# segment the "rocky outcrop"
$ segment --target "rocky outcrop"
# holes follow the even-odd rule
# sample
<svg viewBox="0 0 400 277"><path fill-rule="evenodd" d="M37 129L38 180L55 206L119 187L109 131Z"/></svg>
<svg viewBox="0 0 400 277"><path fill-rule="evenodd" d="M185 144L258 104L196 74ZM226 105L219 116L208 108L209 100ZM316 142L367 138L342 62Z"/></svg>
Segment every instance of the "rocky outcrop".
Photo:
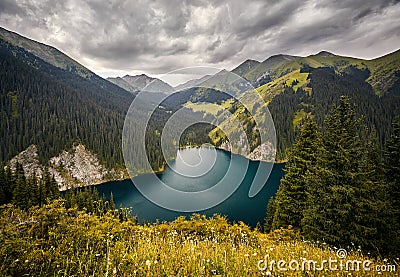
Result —
<svg viewBox="0 0 400 277"><path fill-rule="evenodd" d="M64 186L70 182L70 181L64 179L73 179L77 181L77 183L85 186L98 183L104 181L108 173L108 172L103 165L101 165L97 157L88 150L81 144L73 148L70 152L64 151L58 156L51 158L49 162L50 166L56 171L60 173L59 175L53 173L55 176L56 180L59 179L59 182Z"/></svg>
<svg viewBox="0 0 400 277"><path fill-rule="evenodd" d="M257 161L274 162L275 162L276 150L272 143L268 142L260 145L255 148L250 154L246 155L246 158ZM239 148L239 151L235 150L237 149L232 149L232 145L229 141L225 141L217 148L221 149L237 154L244 156L243 153L247 153L245 151L245 147Z"/></svg>
<svg viewBox="0 0 400 277"><path fill-rule="evenodd" d="M256 147L247 157L248 159L255 160L270 162L274 162L275 160L276 153L276 149L273 145L272 143L268 142L266 143L264 143Z"/></svg>
<svg viewBox="0 0 400 277"><path fill-rule="evenodd" d="M232 147L229 141L224 141L219 147L219 148L224 150L227 151L231 151Z"/></svg>
<svg viewBox="0 0 400 277"><path fill-rule="evenodd" d="M43 172L43 168L40 164L38 158L38 151L36 145L32 145L28 147L28 148L17 155L10 160L10 167L13 172L14 172L16 168L16 164L18 163L22 165L24 170L25 176L30 177L35 173L37 177L41 178Z"/></svg>
<svg viewBox="0 0 400 277"><path fill-rule="evenodd" d="M10 166L11 170L15 171L16 165L18 163L22 164L26 176L29 177L35 174L40 179L46 167L48 170L58 183L60 190L65 190L71 187L82 186L86 186L103 182L108 181L109 172L100 162L96 156L80 144L68 151L64 151L59 155L50 159L47 165L40 164L38 157L38 148L33 144L10 160ZM113 169L111 173L113 178L125 177L123 173L116 173Z"/></svg>

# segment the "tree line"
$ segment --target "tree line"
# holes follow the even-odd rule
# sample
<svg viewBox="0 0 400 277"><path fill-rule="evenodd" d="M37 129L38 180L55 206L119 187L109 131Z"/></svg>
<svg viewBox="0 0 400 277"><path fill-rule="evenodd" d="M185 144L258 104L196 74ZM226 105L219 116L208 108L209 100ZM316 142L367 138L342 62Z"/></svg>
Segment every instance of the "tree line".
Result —
<svg viewBox="0 0 400 277"><path fill-rule="evenodd" d="M376 130L368 128L364 118L357 116L355 107L347 96L342 96L338 105L333 106L325 119L324 128L319 127L312 115L305 119L288 156L284 177L281 181L277 194L268 202L265 231L291 227L301 232L305 239L315 241L323 241L331 245L342 247L353 245L362 249L378 253L397 253L400 245L400 207L399 203L400 165L400 120L398 115L392 123L393 132L385 145L384 151L380 150Z"/></svg>
<svg viewBox="0 0 400 277"><path fill-rule="evenodd" d="M64 204L66 209L75 208L79 211L84 211L90 214L100 216L110 212L116 216L122 221L132 217L130 208L121 207L117 208L114 201L112 191L108 199L103 195L100 196L95 186L82 188L81 187L69 189L65 192L60 192L56 181L49 171L45 170L40 177L33 173L30 177L26 177L23 167L20 163L16 163L14 172L10 166L0 166L0 206L6 204L12 203L17 207L23 210L28 210L35 206L41 207L52 202L57 199L64 199Z"/></svg>
<svg viewBox="0 0 400 277"><path fill-rule="evenodd" d="M330 109L333 104L337 103L341 95L345 95L351 98L358 105L354 108L357 115L364 117L364 122L367 126L369 131L375 128L379 148L383 148L384 142L388 140L392 131L391 123L396 114L400 114L400 95L394 91L381 96L376 95L372 87L365 80L367 76L362 70L354 68L351 72L336 73L334 68L326 67L315 68L305 67L300 71L309 73L309 82L308 87L312 88L312 92L307 92L300 88L295 91L292 87L286 86L284 92L274 97L268 106L275 124L277 139L277 160L286 160L288 151L292 146L298 131L293 123L296 112L302 111L306 114L313 114L315 122L324 129L325 118Z"/></svg>

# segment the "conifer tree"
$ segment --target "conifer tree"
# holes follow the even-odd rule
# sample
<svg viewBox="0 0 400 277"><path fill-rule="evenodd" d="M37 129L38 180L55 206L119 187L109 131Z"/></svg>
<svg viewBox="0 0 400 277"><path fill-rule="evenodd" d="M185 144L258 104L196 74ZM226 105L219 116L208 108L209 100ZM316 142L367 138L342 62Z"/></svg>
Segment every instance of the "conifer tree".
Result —
<svg viewBox="0 0 400 277"><path fill-rule="evenodd" d="M392 222L388 207L388 194L384 180L383 162L380 150L378 144L378 139L374 127L369 135L364 131L364 149L360 167L361 176L364 182L358 189L358 197L361 197L357 202L358 216L356 214L355 223L360 226L364 226L364 230L370 230L364 233L360 232L360 237L365 241L364 245L373 250L380 249L386 253L390 247L390 242L386 239L390 235L389 230L391 228Z"/></svg>
<svg viewBox="0 0 400 277"><path fill-rule="evenodd" d="M272 226L275 213L275 198L273 197L272 196L268 202L267 209L267 214L265 218L264 228L264 232L267 232L265 233L272 231Z"/></svg>
<svg viewBox="0 0 400 277"><path fill-rule="evenodd" d="M315 165L317 153L320 143L320 136L317 125L310 116L305 121L296 139L296 141L290 154L289 155L289 159L285 167L285 176L281 179L280 186L275 199L275 210L273 218L272 228L277 229L283 227L287 228L290 224L295 229L301 229L301 222L306 203L306 178L308 170Z"/></svg>
<svg viewBox="0 0 400 277"><path fill-rule="evenodd" d="M27 188L28 206L31 207L37 205L39 205L38 192L38 185L37 180L36 173L33 173L31 177L27 179Z"/></svg>
<svg viewBox="0 0 400 277"><path fill-rule="evenodd" d="M8 203L12 202L13 200L13 194L15 186L15 177L11 170L10 166L7 166L4 173L4 186L5 202Z"/></svg>
<svg viewBox="0 0 400 277"><path fill-rule="evenodd" d="M54 178L55 177L51 175L47 168L46 168L43 173L42 180L42 184L44 188L45 192L45 197L50 200L53 200L59 197L59 194L58 185Z"/></svg>
<svg viewBox="0 0 400 277"><path fill-rule="evenodd" d="M377 237L377 224L372 218L376 216L374 203L378 201L376 187L365 171L365 162L367 153L365 139L361 137L361 131L364 126L361 119L357 117L348 97L341 96L339 105L334 107L326 119L325 126L325 131L322 137L322 146L315 165L307 175L307 186L308 192L307 203L302 222L303 232L307 239L320 240L339 246L353 243L358 246L373 248Z"/></svg>
<svg viewBox="0 0 400 277"><path fill-rule="evenodd" d="M390 216L392 224L390 231L391 231L390 237L394 240L392 246L394 250L398 251L400 244L400 116L397 116L394 120L392 124L393 130L390 140L387 142L385 152L385 164L384 164L388 195L389 203L388 209L390 212Z"/></svg>
<svg viewBox="0 0 400 277"><path fill-rule="evenodd" d="M4 167L0 162L0 205L5 204L6 202L6 179Z"/></svg>
<svg viewBox="0 0 400 277"><path fill-rule="evenodd" d="M110 202L109 209L113 212L114 212L116 208L113 196L113 194L111 191L110 196Z"/></svg>
<svg viewBox="0 0 400 277"><path fill-rule="evenodd" d="M27 187L26 176L25 178L24 170L21 164L20 163L16 163L15 176L15 186L13 192L13 202L18 206L23 209L27 208L28 201L27 194L28 194Z"/></svg>

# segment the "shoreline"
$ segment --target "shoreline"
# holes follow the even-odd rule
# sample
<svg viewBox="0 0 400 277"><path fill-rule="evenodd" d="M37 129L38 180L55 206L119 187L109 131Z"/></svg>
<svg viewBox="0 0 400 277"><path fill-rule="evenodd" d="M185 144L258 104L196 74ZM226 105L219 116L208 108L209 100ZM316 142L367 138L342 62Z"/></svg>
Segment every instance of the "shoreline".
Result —
<svg viewBox="0 0 400 277"><path fill-rule="evenodd" d="M166 163L163 167L159 169L152 172L143 172L134 174L131 176L126 170L128 177L124 174L123 178L107 179L102 180L98 182L88 185L74 186L67 188L60 189L60 192L64 192L70 189L75 188L82 188L90 186L95 186L103 184L110 182L123 181L131 179L143 174L149 174L153 173L155 174L159 174L163 173L166 169L167 168L167 164ZM177 149L180 150L184 150L194 148L202 148L200 147L209 148L214 148L231 154L240 156L247 159L252 162L264 162L276 164L283 164L287 162L288 161L275 161L273 162L260 160L258 159L251 159L245 156L230 151L223 148L217 147L210 145L188 145L186 146L182 146ZM176 159L171 159L171 161L172 161Z"/></svg>

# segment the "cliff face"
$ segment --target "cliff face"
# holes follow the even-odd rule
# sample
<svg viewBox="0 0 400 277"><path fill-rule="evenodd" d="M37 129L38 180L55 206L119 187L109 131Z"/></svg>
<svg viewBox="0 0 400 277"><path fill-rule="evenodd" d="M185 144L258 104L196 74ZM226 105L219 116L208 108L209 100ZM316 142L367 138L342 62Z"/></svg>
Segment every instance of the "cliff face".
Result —
<svg viewBox="0 0 400 277"><path fill-rule="evenodd" d="M246 156L248 159L256 161L275 162L276 149L275 148L272 143L268 142L260 145L255 148L251 153ZM225 141L218 147L221 149L237 154L241 154L241 152L240 152L235 149L232 150L232 146L229 141ZM245 148L243 146L242 150L243 152Z"/></svg>
<svg viewBox="0 0 400 277"><path fill-rule="evenodd" d="M84 186L95 184L99 183L105 180L108 172L103 165L101 165L97 157L88 150L81 144L73 148L70 152L64 151L58 156L54 157L50 159L49 164L53 169L52 172L57 171L60 175L55 174L55 178L60 180L63 185L63 189L69 183L73 180L75 184L80 184Z"/></svg>
<svg viewBox="0 0 400 277"><path fill-rule="evenodd" d="M37 147L33 144L9 161L12 170L15 170L16 162L22 164L26 176L28 177L35 173L37 177L41 177L46 167L54 177L58 184L60 190L65 190L73 186L86 186L107 181L109 174L108 170L103 166L95 155L85 148L85 146L80 144L74 147L69 151L64 151L59 155L50 159L47 165L40 165L38 158Z"/></svg>
<svg viewBox="0 0 400 277"><path fill-rule="evenodd" d="M263 161L268 162L275 162L276 149L275 148L270 142L266 142L268 143L264 143L256 147L247 157L248 159L255 160Z"/></svg>
<svg viewBox="0 0 400 277"><path fill-rule="evenodd" d="M10 167L13 172L16 168L16 164L19 163L23 166L24 172L27 177L36 174L37 177L41 178L43 172L43 168L40 164L38 158L37 148L36 145L32 145L28 147L28 148L17 155L10 160Z"/></svg>

